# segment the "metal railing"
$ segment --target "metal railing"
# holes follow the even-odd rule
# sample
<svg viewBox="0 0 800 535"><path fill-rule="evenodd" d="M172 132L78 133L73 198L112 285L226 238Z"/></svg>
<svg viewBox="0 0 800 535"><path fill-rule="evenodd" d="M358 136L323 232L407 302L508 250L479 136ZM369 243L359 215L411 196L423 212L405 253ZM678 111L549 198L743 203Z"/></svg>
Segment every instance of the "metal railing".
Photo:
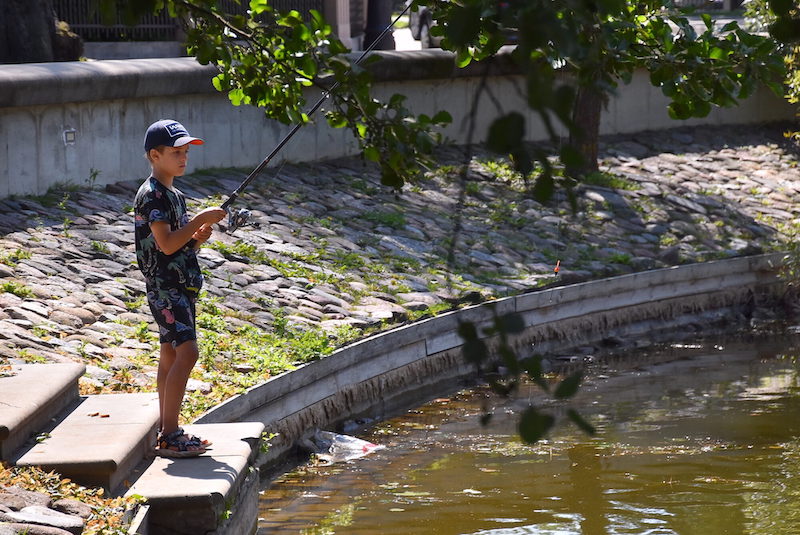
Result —
<svg viewBox="0 0 800 535"><path fill-rule="evenodd" d="M71 30L79 35L86 41L171 41L180 39L181 31L180 23L169 16L166 10L157 15L147 14L134 26L125 25L121 12L113 25L106 25L98 12L92 12L92 0L53 0L53 7L59 19L67 22L70 26ZM282 11L297 10L302 16L307 17L310 10L314 9L324 14L323 0L271 0L271 5L277 10ZM218 4L225 12L233 14L244 14L248 8L249 1L219 0Z"/></svg>
<svg viewBox="0 0 800 535"><path fill-rule="evenodd" d="M671 3L676 7L682 8L689 7L693 7L701 10L708 11L718 10L725 11L730 11L740 7L743 2L740 0L675 0Z"/></svg>
<svg viewBox="0 0 800 535"><path fill-rule="evenodd" d="M120 13L113 25L106 25L102 19L99 12L92 12L91 0L53 0L53 7L59 19L67 22L70 26L71 30L79 35L86 41L166 41L177 40L180 25L164 11L157 16L148 14L144 16L136 26L129 26L125 24Z"/></svg>

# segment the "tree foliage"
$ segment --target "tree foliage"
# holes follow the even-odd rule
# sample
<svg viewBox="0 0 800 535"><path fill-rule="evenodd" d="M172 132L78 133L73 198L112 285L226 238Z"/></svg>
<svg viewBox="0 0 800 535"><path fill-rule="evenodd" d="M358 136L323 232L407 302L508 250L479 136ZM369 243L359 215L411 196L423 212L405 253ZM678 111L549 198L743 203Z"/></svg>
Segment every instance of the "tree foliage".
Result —
<svg viewBox="0 0 800 535"><path fill-rule="evenodd" d="M645 68L650 74L650 81L670 99L668 114L675 120L706 116L714 106L733 106L751 95L760 82L780 94L783 65L775 51L775 41L768 36L748 33L734 21L719 29L709 14L704 14L694 19L702 22L699 32L686 12L676 11L665 1L624 2L617 0L511 0L507 1L487 0L416 0L416 4L428 6L439 23L431 32L442 37L442 47L455 51L459 65L490 60L507 41L517 45L512 57L524 76L529 107L538 113L551 138L558 139L559 127L569 131L572 145L562 148L560 156L568 168L590 171L596 169L596 161L584 161L596 157L596 151L582 149L578 141L588 139L590 147L596 147L599 121L590 122L580 99L586 95L595 97L597 107L601 106L620 84L629 82L635 70ZM498 118L489 132L489 144L511 156L518 171L526 173L532 168L531 159L539 159L545 172L538 180L550 181L544 154L527 154L521 142L526 128L517 112L498 109ZM503 126L510 121L515 125L511 130Z"/></svg>

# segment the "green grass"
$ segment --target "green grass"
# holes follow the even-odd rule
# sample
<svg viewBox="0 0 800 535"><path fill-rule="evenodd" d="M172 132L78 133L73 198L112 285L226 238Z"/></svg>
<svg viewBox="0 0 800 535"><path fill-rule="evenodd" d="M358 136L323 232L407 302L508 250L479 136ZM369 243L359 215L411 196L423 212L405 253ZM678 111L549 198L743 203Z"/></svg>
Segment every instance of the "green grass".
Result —
<svg viewBox="0 0 800 535"><path fill-rule="evenodd" d="M15 266L20 260L27 259L31 258L31 253L27 251L20 249L16 250L8 253L0 254L0 264L4 264L10 266Z"/></svg>
<svg viewBox="0 0 800 535"><path fill-rule="evenodd" d="M19 297L24 298L31 298L35 297L34 292L29 288L23 284L18 283L14 281L5 281L2 283L0 283L0 293L10 293Z"/></svg>
<svg viewBox="0 0 800 535"><path fill-rule="evenodd" d="M509 182L514 182L522 180L522 174L515 170L511 164L511 163L505 160L479 160L476 162L489 173L495 176L497 179Z"/></svg>
<svg viewBox="0 0 800 535"><path fill-rule="evenodd" d="M217 404L273 376L330 354L337 348L362 335L356 328L344 327L331 332L312 326L294 326L281 308L272 308L274 319L271 331L249 324L243 326L231 321L241 314L224 308L219 300L202 294L198 304L197 324L200 358L192 376L196 379L213 383L213 388L210 393L190 392L182 408L184 418L192 419ZM236 369L248 369L245 373Z"/></svg>
<svg viewBox="0 0 800 535"><path fill-rule="evenodd" d="M629 190L633 191L641 188L637 183L626 178L612 173L604 172L600 171L600 172L589 173L582 178L581 182L585 184L598 186L621 190Z"/></svg>
<svg viewBox="0 0 800 535"><path fill-rule="evenodd" d="M629 265L631 264L632 258L630 254L624 253L613 253L608 259L609 262L618 264Z"/></svg>
<svg viewBox="0 0 800 535"><path fill-rule="evenodd" d="M92 250L101 253L106 254L110 254L110 250L108 246L104 243L96 241L92 241L91 246Z"/></svg>
<svg viewBox="0 0 800 535"><path fill-rule="evenodd" d="M406 221L405 216L402 212L388 211L382 212L371 212L365 213L362 217L366 220L376 224L386 226L395 229L400 229L406 226Z"/></svg>

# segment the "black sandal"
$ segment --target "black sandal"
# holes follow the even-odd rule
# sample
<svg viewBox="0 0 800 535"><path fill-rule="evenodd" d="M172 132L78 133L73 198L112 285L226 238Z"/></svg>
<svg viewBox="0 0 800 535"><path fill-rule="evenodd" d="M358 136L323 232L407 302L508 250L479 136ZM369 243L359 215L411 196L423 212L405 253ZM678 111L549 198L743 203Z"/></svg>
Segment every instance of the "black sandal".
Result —
<svg viewBox="0 0 800 535"><path fill-rule="evenodd" d="M184 458L189 457L196 457L206 452L205 445L186 436L187 440L180 440L184 435L183 428L179 428L174 431L166 435L161 435L158 439L155 451L157 455L164 457Z"/></svg>
<svg viewBox="0 0 800 535"><path fill-rule="evenodd" d="M210 440L204 439L201 438L195 435L186 435L189 440L192 441L197 442L202 446L207 448L213 444ZM178 428L181 429L182 431L182 428Z"/></svg>

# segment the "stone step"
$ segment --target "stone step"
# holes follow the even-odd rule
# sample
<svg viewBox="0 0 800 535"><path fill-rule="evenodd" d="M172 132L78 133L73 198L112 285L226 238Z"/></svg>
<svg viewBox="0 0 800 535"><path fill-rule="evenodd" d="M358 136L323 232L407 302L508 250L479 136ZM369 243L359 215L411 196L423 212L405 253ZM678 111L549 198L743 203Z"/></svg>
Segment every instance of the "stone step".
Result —
<svg viewBox="0 0 800 535"><path fill-rule="evenodd" d="M0 460L9 460L17 449L23 445L30 435L51 424L51 420L79 398L78 381L85 371L85 365L76 363L59 363L55 364L31 364L11 365L0 371Z"/></svg>
<svg viewBox="0 0 800 535"><path fill-rule="evenodd" d="M213 445L206 453L194 458L156 458L149 462L145 462L131 475L131 479L138 477L125 494L145 496L149 508L148 534L152 535L165 534L176 535L202 533L253 533L256 527L259 483L258 471L250 468L257 465L256 458L260 452L264 424L255 422L184 425L185 431L211 441ZM226 514L235 510L235 515Z"/></svg>
<svg viewBox="0 0 800 535"><path fill-rule="evenodd" d="M19 466L39 466L46 470L53 470L85 486L99 486L109 490L118 487L147 454L151 454L155 439L159 413L157 393L137 394L106 394L89 396L85 398L50 429L42 429L48 434L46 438L21 454L15 461Z"/></svg>

